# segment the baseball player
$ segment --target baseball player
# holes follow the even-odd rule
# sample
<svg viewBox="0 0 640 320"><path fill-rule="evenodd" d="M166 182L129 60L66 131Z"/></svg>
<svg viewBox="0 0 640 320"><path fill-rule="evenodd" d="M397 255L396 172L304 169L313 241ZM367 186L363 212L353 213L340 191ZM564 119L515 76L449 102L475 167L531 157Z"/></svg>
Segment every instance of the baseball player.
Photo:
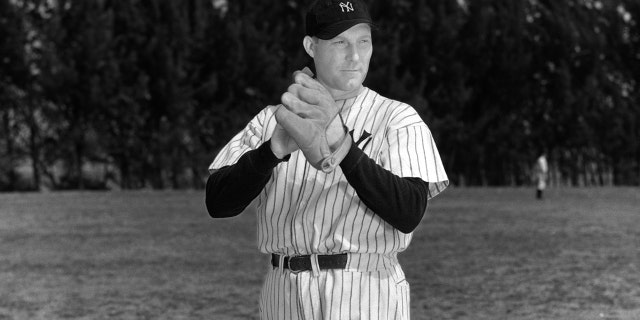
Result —
<svg viewBox="0 0 640 320"><path fill-rule="evenodd" d="M322 0L315 3L306 16L306 35L303 41L304 49L314 61L315 75L307 69L295 72L293 83L281 97L281 104L264 108L218 154L210 166L206 192L206 205L211 216L217 218L237 216L253 201L257 209L259 251L269 255L271 267L261 291L260 304L261 319L409 319L409 287L396 254L406 249L427 208L427 201L448 187L448 180L430 130L411 106L382 96L362 84L366 76L373 50L371 29L372 21L365 5L361 0L344 1Z"/></svg>
<svg viewBox="0 0 640 320"><path fill-rule="evenodd" d="M540 200L543 198L543 193L546 188L546 181L548 177L548 163L546 157L546 152L543 151L539 157L538 157L534 166L534 176L536 184L536 198Z"/></svg>

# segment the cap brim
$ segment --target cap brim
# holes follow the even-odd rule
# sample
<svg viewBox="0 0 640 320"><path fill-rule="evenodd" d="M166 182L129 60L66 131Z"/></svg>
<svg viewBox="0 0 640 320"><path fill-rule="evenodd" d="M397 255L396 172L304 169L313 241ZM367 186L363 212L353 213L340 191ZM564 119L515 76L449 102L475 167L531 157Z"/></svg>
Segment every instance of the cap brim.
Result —
<svg viewBox="0 0 640 320"><path fill-rule="evenodd" d="M370 20L366 19L355 19L351 20L344 20L329 26L322 30L318 32L315 36L323 40L328 40L334 38L343 32L352 27L358 24L363 23L367 23L373 28L374 26Z"/></svg>

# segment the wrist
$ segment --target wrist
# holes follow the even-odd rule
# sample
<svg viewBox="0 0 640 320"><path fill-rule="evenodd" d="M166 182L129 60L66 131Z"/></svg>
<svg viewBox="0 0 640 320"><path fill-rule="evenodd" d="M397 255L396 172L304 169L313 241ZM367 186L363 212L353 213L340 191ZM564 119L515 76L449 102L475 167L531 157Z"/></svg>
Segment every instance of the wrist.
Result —
<svg viewBox="0 0 640 320"><path fill-rule="evenodd" d="M321 166L323 172L328 173L334 170L342 161L346 156L350 149L353 143L352 137L349 135L348 130L340 114L339 113L335 120L339 122L340 129L334 129L339 133L335 133L331 135L334 139L333 143L328 139L331 155L322 161ZM335 128L338 124L333 127Z"/></svg>
<svg viewBox="0 0 640 320"><path fill-rule="evenodd" d="M284 152L286 151L281 150L275 146L275 145L272 140L269 140L270 149L272 153L278 160L285 161L288 159L289 153Z"/></svg>
<svg viewBox="0 0 640 320"><path fill-rule="evenodd" d="M347 134L345 134L340 142L331 148L331 155L324 159L321 164L322 171L326 173L332 172L342 161L344 159L351 148L353 141L351 137Z"/></svg>
<svg viewBox="0 0 640 320"><path fill-rule="evenodd" d="M345 129L341 134L332 136L331 140L328 139L328 142L329 148L331 152L335 152L343 143L346 138L347 138L348 134Z"/></svg>
<svg viewBox="0 0 640 320"><path fill-rule="evenodd" d="M327 142L331 152L335 152L342 144L344 140L348 134L348 129L344 123L342 116L338 113L330 124L327 129Z"/></svg>

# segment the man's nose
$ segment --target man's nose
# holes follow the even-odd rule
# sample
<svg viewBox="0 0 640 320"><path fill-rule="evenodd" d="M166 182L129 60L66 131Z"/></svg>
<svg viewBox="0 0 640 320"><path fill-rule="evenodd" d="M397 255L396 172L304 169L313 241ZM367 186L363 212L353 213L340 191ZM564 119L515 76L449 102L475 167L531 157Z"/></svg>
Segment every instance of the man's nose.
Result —
<svg viewBox="0 0 640 320"><path fill-rule="evenodd" d="M348 60L353 61L358 61L359 59L360 54L359 54L357 46L353 45L349 45L348 48L349 51L348 52L347 56Z"/></svg>

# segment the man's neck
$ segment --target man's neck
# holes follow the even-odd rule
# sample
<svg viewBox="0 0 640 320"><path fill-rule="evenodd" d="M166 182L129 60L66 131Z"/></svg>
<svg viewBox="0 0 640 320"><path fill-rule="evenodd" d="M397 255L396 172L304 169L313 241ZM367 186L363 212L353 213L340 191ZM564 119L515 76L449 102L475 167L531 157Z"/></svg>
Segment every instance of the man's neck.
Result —
<svg viewBox="0 0 640 320"><path fill-rule="evenodd" d="M362 91L365 87L361 85L360 87L354 90L350 91L346 91L336 90L328 88L328 90L331 94L335 101L344 100L358 96Z"/></svg>

